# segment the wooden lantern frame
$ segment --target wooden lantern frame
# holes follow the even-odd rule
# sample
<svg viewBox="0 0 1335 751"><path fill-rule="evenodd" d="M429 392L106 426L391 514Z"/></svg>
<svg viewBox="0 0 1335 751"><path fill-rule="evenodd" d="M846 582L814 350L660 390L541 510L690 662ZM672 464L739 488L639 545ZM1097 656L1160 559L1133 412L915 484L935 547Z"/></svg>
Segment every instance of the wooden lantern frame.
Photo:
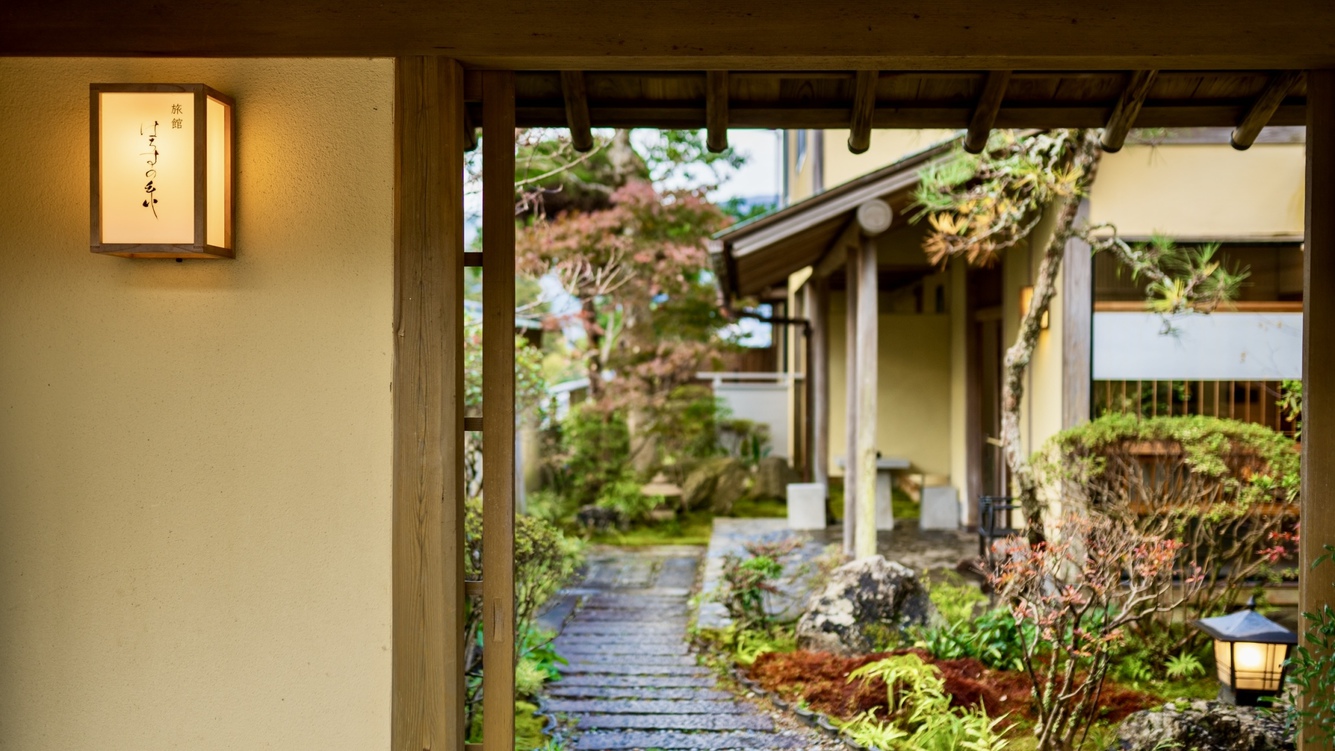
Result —
<svg viewBox="0 0 1335 751"><path fill-rule="evenodd" d="M90 84L90 141L91 253L131 258L183 259L188 258L215 259L235 257L234 228L234 197L236 168L235 149L235 100L204 84L96 84ZM101 97L102 93L185 93L191 95L195 114L193 118L194 162L194 241L188 244L146 243L103 243L102 237L101 166ZM223 246L207 243L208 132L207 101L211 97L224 105L223 130L224 157L223 194Z"/></svg>

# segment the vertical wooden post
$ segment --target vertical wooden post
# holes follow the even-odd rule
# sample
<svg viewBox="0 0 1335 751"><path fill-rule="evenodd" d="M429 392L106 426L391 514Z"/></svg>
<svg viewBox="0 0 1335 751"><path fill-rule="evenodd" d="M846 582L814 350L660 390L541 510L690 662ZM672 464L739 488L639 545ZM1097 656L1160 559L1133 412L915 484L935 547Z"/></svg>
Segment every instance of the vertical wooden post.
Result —
<svg viewBox="0 0 1335 751"><path fill-rule="evenodd" d="M811 457L813 481L824 485L828 496L829 482L829 374L828 370L829 352L829 295L828 276L813 277L808 286L808 313L811 329L809 344L811 366L809 379L811 391L810 411L812 426Z"/></svg>
<svg viewBox="0 0 1335 751"><path fill-rule="evenodd" d="M857 441L859 417L858 408L858 374L860 361L857 338L858 296L858 285L861 256L855 248L849 247L847 251L846 273L845 383L846 439L843 487L844 492L843 543L845 555L856 554L856 531L858 514L857 481Z"/></svg>
<svg viewBox="0 0 1335 751"><path fill-rule="evenodd" d="M392 604L392 697L391 744L394 751L464 751L464 724L463 353L463 73L457 61L432 57L405 57L395 60L395 276L393 410Z"/></svg>
<svg viewBox="0 0 1335 751"><path fill-rule="evenodd" d="M856 335L858 351L857 394L856 403L860 417L857 427L856 454L856 474L858 506L855 547L858 559L876 555L877 532L876 515L877 459L876 454L877 427L878 345L878 271L876 241L872 238L863 238L858 266L858 279Z"/></svg>
<svg viewBox="0 0 1335 751"><path fill-rule="evenodd" d="M1316 612L1332 601L1335 566L1325 565L1312 569L1312 564L1323 552L1323 545L1335 542L1335 435L1335 305L1335 297L1328 292L1335 287L1335 70L1314 70L1307 73L1306 212L1306 245L1304 255L1304 305L1303 356L1304 401L1302 447L1300 604L1302 612ZM1329 748L1325 743L1299 742L1305 751ZM1307 734L1298 732L1300 740Z"/></svg>
<svg viewBox="0 0 1335 751"><path fill-rule="evenodd" d="M515 74L510 71L489 71L482 74L483 114L482 168L483 172L483 418L483 618L484 648L483 699L483 748L487 751L514 751L515 593L514 589L515 469L515 150Z"/></svg>
<svg viewBox="0 0 1335 751"><path fill-rule="evenodd" d="M1062 266L1062 290L1060 295L1062 339L1062 429L1070 428L1086 422L1091 418L1092 260L1091 249L1087 241L1073 236L1067 243ZM1088 199L1082 199L1076 218L1077 225L1088 222L1090 207Z"/></svg>

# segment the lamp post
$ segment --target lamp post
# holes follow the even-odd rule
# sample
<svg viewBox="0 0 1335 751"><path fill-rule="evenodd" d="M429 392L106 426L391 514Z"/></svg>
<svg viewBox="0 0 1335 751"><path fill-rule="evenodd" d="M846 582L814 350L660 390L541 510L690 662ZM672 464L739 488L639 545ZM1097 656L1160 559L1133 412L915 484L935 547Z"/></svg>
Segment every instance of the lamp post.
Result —
<svg viewBox="0 0 1335 751"><path fill-rule="evenodd" d="M1285 676L1285 664L1292 646L1297 643L1297 634L1250 609L1246 609L1229 615L1199 620L1193 625L1214 638L1214 654L1220 686L1219 700L1241 706L1257 706L1262 698L1278 696Z"/></svg>

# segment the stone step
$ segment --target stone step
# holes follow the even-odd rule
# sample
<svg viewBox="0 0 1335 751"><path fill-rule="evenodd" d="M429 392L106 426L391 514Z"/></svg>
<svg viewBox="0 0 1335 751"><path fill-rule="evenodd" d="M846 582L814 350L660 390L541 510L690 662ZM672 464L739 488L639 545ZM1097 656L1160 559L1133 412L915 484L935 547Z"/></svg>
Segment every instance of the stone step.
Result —
<svg viewBox="0 0 1335 751"><path fill-rule="evenodd" d="M620 687L594 686L585 687L566 685L562 682L549 684L545 691L550 698L571 699L597 699L601 700L614 699L675 700L725 700L733 698L731 693L715 689L698 687L665 688L647 687L637 685Z"/></svg>
<svg viewBox="0 0 1335 751"><path fill-rule="evenodd" d="M659 665L643 665L619 663L595 664L586 663L578 665L558 665L558 670L563 674L597 674L620 675L657 676L680 676L709 677L714 674L706 668L693 666Z"/></svg>
<svg viewBox="0 0 1335 751"><path fill-rule="evenodd" d="M774 725L770 717L749 713L730 713L724 714L679 715L655 714L645 715L623 714L594 714L581 716L576 726L582 730L605 730L609 729L636 730L718 731L725 730L773 731Z"/></svg>
<svg viewBox="0 0 1335 751"><path fill-rule="evenodd" d="M632 628L628 625L609 621L609 622L570 623L564 630L562 635L586 635L625 636ZM661 626L640 624L634 627L633 631L659 638L674 637L685 640L686 630L684 626Z"/></svg>
<svg viewBox="0 0 1335 751"><path fill-rule="evenodd" d="M654 749L665 751L708 749L714 751L729 749L785 749L802 748L808 744L802 737L755 732L709 732L689 733L666 731L659 732L632 731L628 732L585 732L575 743L572 751L627 751L633 749Z"/></svg>
<svg viewBox="0 0 1335 751"><path fill-rule="evenodd" d="M551 645L561 656L571 660L590 655L681 655L687 653L686 646L679 640L656 642L611 642L595 639L583 640L557 640Z"/></svg>
<svg viewBox="0 0 1335 751"><path fill-rule="evenodd" d="M712 688L716 685L713 676L693 675L657 675L651 676L633 675L582 674L562 676L557 682L548 685L568 687L603 687L610 688L633 687L658 688Z"/></svg>
<svg viewBox="0 0 1335 751"><path fill-rule="evenodd" d="M690 667L697 666L697 662L694 657L686 655L651 655L647 654L633 655L601 654L593 653L576 656L568 654L561 654L568 662L567 666L572 672L589 671L597 671L600 666L625 664L629 663L639 666L675 666Z"/></svg>
<svg viewBox="0 0 1335 751"><path fill-rule="evenodd" d="M589 714L682 715L737 714L751 711L748 707L731 700L642 700L636 699L608 700L553 699L544 703L544 708L549 712L561 712L569 714L585 715Z"/></svg>
<svg viewBox="0 0 1335 751"><path fill-rule="evenodd" d="M641 611L630 609L624 610L584 609L577 613L574 619L574 623L594 621L613 621L623 623L657 623L677 625L686 625L688 618L677 610Z"/></svg>

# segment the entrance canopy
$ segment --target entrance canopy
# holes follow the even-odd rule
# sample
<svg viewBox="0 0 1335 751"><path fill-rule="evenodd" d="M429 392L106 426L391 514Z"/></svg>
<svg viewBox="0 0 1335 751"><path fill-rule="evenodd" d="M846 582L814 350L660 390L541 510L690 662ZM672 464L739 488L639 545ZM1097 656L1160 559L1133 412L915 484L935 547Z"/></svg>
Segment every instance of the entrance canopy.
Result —
<svg viewBox="0 0 1335 751"><path fill-rule="evenodd" d="M730 304L740 298L761 295L776 285L786 285L790 274L808 266L818 266L818 277L843 272L845 246L857 246L860 241L854 225L857 207L870 200L884 200L894 211L892 229L907 224L905 210L918 183L919 172L925 167L949 157L959 139L952 139L899 160L885 167L764 216L735 226L718 234L711 243L711 258L726 302ZM919 276L934 270L925 260L920 266L910 269L882 269L883 274L899 272ZM879 286L891 288L898 285L891 283Z"/></svg>

